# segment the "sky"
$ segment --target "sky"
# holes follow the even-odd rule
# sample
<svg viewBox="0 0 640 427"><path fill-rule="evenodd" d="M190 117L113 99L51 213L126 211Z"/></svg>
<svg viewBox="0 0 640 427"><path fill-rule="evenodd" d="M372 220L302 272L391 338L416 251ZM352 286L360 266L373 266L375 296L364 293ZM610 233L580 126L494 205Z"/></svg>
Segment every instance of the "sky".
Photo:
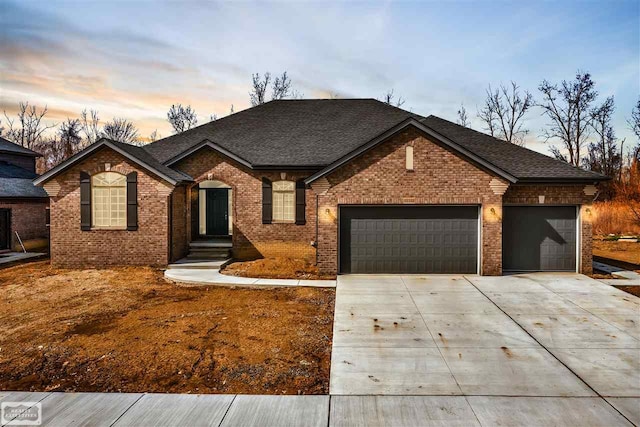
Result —
<svg viewBox="0 0 640 427"><path fill-rule="evenodd" d="M305 98L350 97L382 98L390 88L405 100L404 108L422 115L434 114L454 121L461 104L467 109L474 129L484 129L476 114L483 102L487 86L513 81L541 100L537 87L544 78L554 83L572 79L578 70L591 72L602 101L613 94L617 105L613 123L619 137L636 142L626 122L640 94L640 2L636 0L562 1L283 2L133 1L0 1L0 109L13 115L20 100L49 109L48 119L55 123L78 116L84 108L98 110L102 121L121 116L134 121L143 137L156 130L164 137L172 133L165 114L173 103L191 104L204 124L212 114L225 117L233 104L235 112L249 107L250 74L288 71L294 86ZM525 127L530 130L526 147L549 153L541 135L547 121L536 107L526 116Z"/></svg>

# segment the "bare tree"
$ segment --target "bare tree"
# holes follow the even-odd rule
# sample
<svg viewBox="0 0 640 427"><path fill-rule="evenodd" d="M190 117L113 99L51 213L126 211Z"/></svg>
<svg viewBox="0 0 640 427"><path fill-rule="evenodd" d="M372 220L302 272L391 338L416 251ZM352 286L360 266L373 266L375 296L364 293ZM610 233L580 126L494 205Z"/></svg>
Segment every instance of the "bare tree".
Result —
<svg viewBox="0 0 640 427"><path fill-rule="evenodd" d="M630 128L636 136L639 141L640 139L640 96L637 102L633 109L632 108L631 118L627 120L627 122Z"/></svg>
<svg viewBox="0 0 640 427"><path fill-rule="evenodd" d="M288 76L286 71L284 71L281 76L275 78L273 82L272 89L272 93L271 100L279 100L287 98L291 95L291 80Z"/></svg>
<svg viewBox="0 0 640 427"><path fill-rule="evenodd" d="M592 104L598 96L595 85L589 73L579 71L573 81L563 80L560 85L552 84L545 80L540 84L539 89L543 96L543 101L539 105L543 110L543 114L547 116L550 120L548 129L544 130L544 136L547 142L558 139L561 143L561 148L554 145L549 149L556 158L566 161L575 166L579 166L582 160L583 154L582 150L590 134L592 118L590 112ZM563 154L563 150L567 151L567 155Z"/></svg>
<svg viewBox="0 0 640 427"><path fill-rule="evenodd" d="M133 123L124 118L113 118L112 121L105 123L102 132L105 137L117 141L130 144L139 144L138 135L138 131Z"/></svg>
<svg viewBox="0 0 640 427"><path fill-rule="evenodd" d="M267 71L262 78L259 73L257 73L252 75L252 91L249 93L251 105L255 106L263 104L266 102L266 95L267 89L271 80L271 74Z"/></svg>
<svg viewBox="0 0 640 427"><path fill-rule="evenodd" d="M44 135L47 130L55 127L55 124L47 125L42 121L48 112L46 105L41 111L35 105L31 105L27 102L20 102L18 111L15 119L10 118L4 110L4 114L8 128L4 129L4 134L7 138L20 145L29 149L34 149L42 140Z"/></svg>
<svg viewBox="0 0 640 427"><path fill-rule="evenodd" d="M389 105L392 105L397 107L401 107L405 102L405 101L400 95L396 100L396 96L393 89L389 90L383 97L383 102Z"/></svg>
<svg viewBox="0 0 640 427"><path fill-rule="evenodd" d="M485 123L487 131L494 137L519 145L524 145L525 140L528 130L523 127L523 119L528 110L534 105L533 97L527 90L521 95L519 87L513 80L508 88L501 84L498 89L493 90L490 85L486 92L486 97L484 106L478 113L478 117Z"/></svg>
<svg viewBox="0 0 640 427"><path fill-rule="evenodd" d="M466 127L470 128L470 122L467 113L466 109L463 104L460 105L462 106L458 109L457 114L458 119L457 119L456 123L464 127Z"/></svg>
<svg viewBox="0 0 640 427"><path fill-rule="evenodd" d="M156 128L149 136L149 138L148 136L149 142L154 142L162 138L162 137L158 132Z"/></svg>
<svg viewBox="0 0 640 427"><path fill-rule="evenodd" d="M66 159L70 157L82 148L82 140L81 131L82 127L79 119L73 119L67 118L67 120L61 124L58 130L59 144L59 149L62 159Z"/></svg>
<svg viewBox="0 0 640 427"><path fill-rule="evenodd" d="M179 133L197 126L197 115L194 109L189 105L184 107L180 104L173 104L170 108L167 114L167 119L174 129L174 133Z"/></svg>
<svg viewBox="0 0 640 427"><path fill-rule="evenodd" d="M99 125L100 121L99 118L98 111L94 110L90 110L89 114L85 108L81 114L80 121L82 132L86 141L86 145L90 145L100 139L102 135Z"/></svg>
<svg viewBox="0 0 640 427"><path fill-rule="evenodd" d="M636 146L632 150L631 154L634 159L638 162L640 162L640 96L637 102L633 109L632 108L631 118L627 120L628 125L637 138L638 142Z"/></svg>

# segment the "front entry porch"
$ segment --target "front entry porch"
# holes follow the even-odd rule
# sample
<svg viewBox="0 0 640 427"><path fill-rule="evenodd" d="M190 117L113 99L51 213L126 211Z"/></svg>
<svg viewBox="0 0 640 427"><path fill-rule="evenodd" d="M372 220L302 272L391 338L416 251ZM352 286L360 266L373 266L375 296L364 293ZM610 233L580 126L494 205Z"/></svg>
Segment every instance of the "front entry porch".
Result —
<svg viewBox="0 0 640 427"><path fill-rule="evenodd" d="M191 241L209 240L213 238L231 238L233 231L233 191L230 186L220 181L212 180L207 180L195 185L191 190Z"/></svg>

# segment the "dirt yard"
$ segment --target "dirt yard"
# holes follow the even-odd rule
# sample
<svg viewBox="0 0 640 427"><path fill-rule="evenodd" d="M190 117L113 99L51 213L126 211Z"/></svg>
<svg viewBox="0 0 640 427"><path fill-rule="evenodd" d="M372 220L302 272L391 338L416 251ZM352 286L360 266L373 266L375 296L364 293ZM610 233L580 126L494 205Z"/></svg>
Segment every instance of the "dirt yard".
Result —
<svg viewBox="0 0 640 427"><path fill-rule="evenodd" d="M635 285L637 286L613 286L616 288L633 295L639 297L640 297L640 286Z"/></svg>
<svg viewBox="0 0 640 427"><path fill-rule="evenodd" d="M266 258L253 261L234 262L226 266L220 273L237 276L261 278L288 279L308 279L312 280L323 279L335 279L335 276L323 276L318 273L317 267L308 261L303 259L283 258L276 257L274 258Z"/></svg>
<svg viewBox="0 0 640 427"><path fill-rule="evenodd" d="M56 270L46 261L0 270L0 390L208 393L328 394L334 299L334 290L317 288L269 289L212 287L204 288L180 288L165 282L160 271L147 268L119 268L103 270Z"/></svg>
<svg viewBox="0 0 640 427"><path fill-rule="evenodd" d="M593 243L593 255L614 259L633 264L640 264L640 243L623 242L615 241L606 241L600 236L598 237L594 236Z"/></svg>

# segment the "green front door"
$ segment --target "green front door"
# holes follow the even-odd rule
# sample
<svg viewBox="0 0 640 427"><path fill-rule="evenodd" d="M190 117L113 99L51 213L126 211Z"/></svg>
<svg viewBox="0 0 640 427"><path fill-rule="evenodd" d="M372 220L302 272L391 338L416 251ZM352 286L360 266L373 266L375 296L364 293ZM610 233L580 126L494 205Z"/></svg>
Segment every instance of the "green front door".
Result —
<svg viewBox="0 0 640 427"><path fill-rule="evenodd" d="M228 189L206 189L206 234L214 236L225 236L229 234L228 219Z"/></svg>

